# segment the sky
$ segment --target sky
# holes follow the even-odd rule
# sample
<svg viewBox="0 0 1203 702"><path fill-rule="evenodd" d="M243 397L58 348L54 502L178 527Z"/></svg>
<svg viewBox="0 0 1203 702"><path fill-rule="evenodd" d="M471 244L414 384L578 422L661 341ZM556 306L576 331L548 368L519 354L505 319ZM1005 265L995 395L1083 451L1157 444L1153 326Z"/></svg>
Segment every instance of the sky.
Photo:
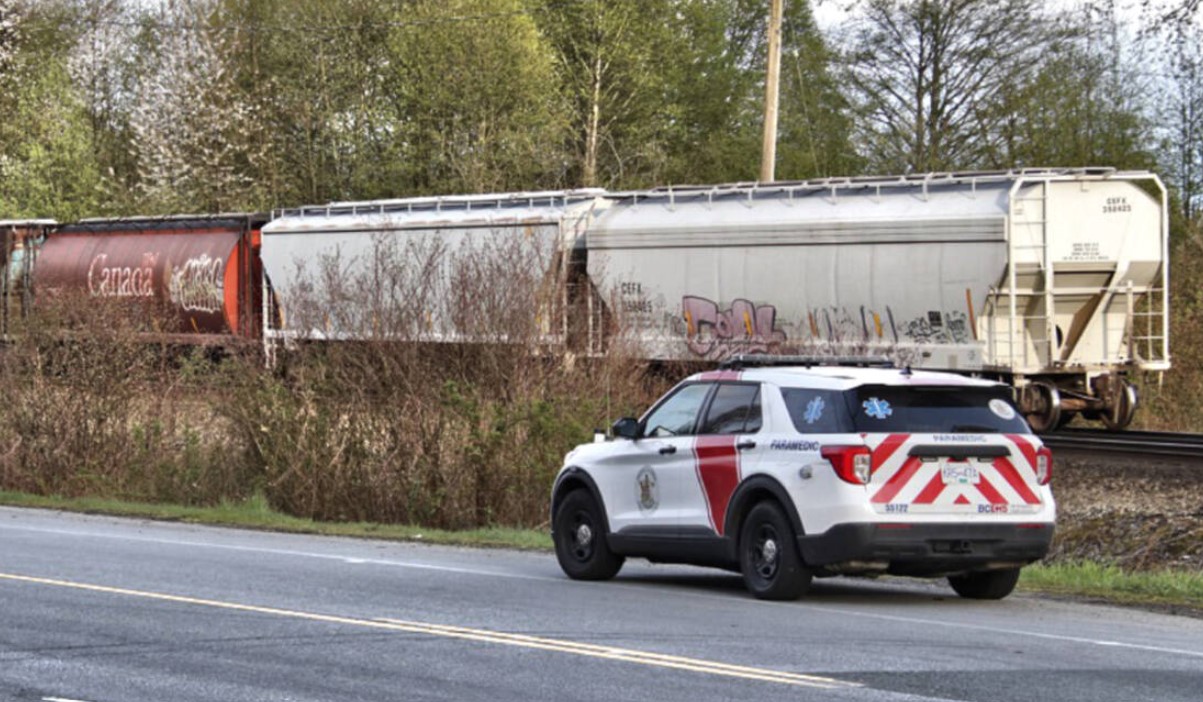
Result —
<svg viewBox="0 0 1203 702"><path fill-rule="evenodd" d="M811 0L812 9L820 28L829 29L838 24L849 14L850 8L858 4L858 0ZM1142 5L1146 3L1141 0L1117 0L1120 15L1126 23L1136 24L1139 20ZM1050 10L1071 10L1082 7L1085 0L1044 0L1043 4ZM1156 6L1166 6L1173 0L1152 0L1151 5Z"/></svg>

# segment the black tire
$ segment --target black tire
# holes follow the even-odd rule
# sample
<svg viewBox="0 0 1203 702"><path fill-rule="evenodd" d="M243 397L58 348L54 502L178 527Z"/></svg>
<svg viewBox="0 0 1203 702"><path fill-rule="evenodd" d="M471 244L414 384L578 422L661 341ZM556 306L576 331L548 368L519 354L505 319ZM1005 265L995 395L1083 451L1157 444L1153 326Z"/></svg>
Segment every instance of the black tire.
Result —
<svg viewBox="0 0 1203 702"><path fill-rule="evenodd" d="M997 600L1005 598L1013 591L1018 581L1020 574L1020 568L976 572L947 577L950 585L960 597L969 599L990 600Z"/></svg>
<svg viewBox="0 0 1203 702"><path fill-rule="evenodd" d="M615 576L621 568L625 559L611 551L606 540L603 517L596 501L586 489L576 489L569 493L563 500L556 511L554 519L554 540L557 559L563 571L571 578L579 580L606 580Z"/></svg>
<svg viewBox="0 0 1203 702"><path fill-rule="evenodd" d="M761 501L753 507L741 525L739 545L740 565L746 587L757 599L774 600L794 600L804 594L812 581L813 574L804 564L798 552L796 537L785 514L777 503L772 501Z"/></svg>

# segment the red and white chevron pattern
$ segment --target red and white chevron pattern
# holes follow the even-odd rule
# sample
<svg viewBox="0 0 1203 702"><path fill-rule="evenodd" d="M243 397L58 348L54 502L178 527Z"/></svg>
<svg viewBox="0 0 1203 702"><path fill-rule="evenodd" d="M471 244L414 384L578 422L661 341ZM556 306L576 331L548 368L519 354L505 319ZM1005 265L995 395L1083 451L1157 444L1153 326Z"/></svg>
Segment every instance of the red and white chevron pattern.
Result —
<svg viewBox="0 0 1203 702"><path fill-rule="evenodd" d="M866 437L873 452L872 475L869 486L870 502L876 511L886 513L1021 513L1038 511L1042 503L1036 481L1035 468L1037 447L1026 437L1019 435L1004 435L993 438L990 443L1001 443L1009 448L1011 455L984 462L973 459L967 464L977 469L978 483L945 482L941 469L948 463L958 463L953 459L924 460L907 455L912 446L932 443L930 435L889 434Z"/></svg>

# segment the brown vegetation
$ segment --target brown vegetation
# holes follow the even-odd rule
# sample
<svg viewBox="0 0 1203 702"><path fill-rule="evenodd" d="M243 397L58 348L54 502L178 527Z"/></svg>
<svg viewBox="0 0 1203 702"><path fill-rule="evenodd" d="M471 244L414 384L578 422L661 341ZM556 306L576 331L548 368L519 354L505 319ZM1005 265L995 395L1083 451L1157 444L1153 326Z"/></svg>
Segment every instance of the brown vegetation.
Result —
<svg viewBox="0 0 1203 702"><path fill-rule="evenodd" d="M231 355L216 363L199 350L172 349L153 342L154 314L131 323L128 305L97 305L95 300L59 300L38 310L28 327L4 352L0 372L0 438L0 488L32 493L207 505L262 494L271 506L289 514L323 520L359 520L453 528L499 525L532 527L545 523L550 485L566 451L619 414L633 412L664 390L618 349L604 359L579 359L552 345L531 316L506 311L536 309L544 280L516 263L507 276L453 256L450 279L460 291L443 310L417 305L376 309L381 290L407 290L409 276L429 274L429 267L412 267L413 257L388 255L364 279L317 291L310 303L323 306L319 318L357 322L356 342L301 341L283 355L280 368L266 369L259 354ZM475 338L490 321L488 343L418 341L432 312L454 325L457 335Z"/></svg>
<svg viewBox="0 0 1203 702"><path fill-rule="evenodd" d="M226 422L213 407L196 398L213 396L203 377L211 370L207 361L146 340L154 333L153 315L143 309L121 304L61 298L42 306L0 356L0 433L4 446L0 461L0 487L32 493L71 496L95 495L196 505L245 494L251 467L226 458L234 445Z"/></svg>
<svg viewBox="0 0 1203 702"><path fill-rule="evenodd" d="M547 299L548 277L560 273L526 248L490 249L481 261L470 253L380 249L366 281L315 272L311 280L327 280L289 310L309 328L334 324L359 338L352 342L300 341L281 355L279 367L266 368L259 353L234 353L215 363L203 350L171 348L154 342L155 314L130 315L130 306L63 298L41 306L0 356L0 490L206 506L261 495L274 508L292 515L330 521L359 520L457 529L478 526L538 527L546 522L548 489L566 451L617 416L634 413L658 396L674 373L647 374L631 352L616 345L604 359L577 356L553 342L555 325L572 322L570 311ZM1203 473L1182 468L1059 461L1056 485L1061 515L1054 560L1092 559L1137 568L1161 565L1199 568L1203 554L1197 496ZM1199 430L1201 419L1193 409L1203 385L1198 369L1203 299L1191 273L1203 266L1203 249L1197 237L1184 239L1173 254L1174 368L1161 388L1146 383L1142 413L1146 426ZM436 318L450 342L426 339ZM457 295L424 293L449 283ZM316 263L345 269L345 262Z"/></svg>
<svg viewBox="0 0 1203 702"><path fill-rule="evenodd" d="M1203 284L1199 281L1203 269L1203 226L1197 225L1178 239L1170 254L1170 296L1171 328L1170 345L1173 368L1162 377L1154 376L1145 379L1140 388L1140 407L1134 428L1171 431L1203 432L1203 411L1200 407L1200 400L1203 396Z"/></svg>

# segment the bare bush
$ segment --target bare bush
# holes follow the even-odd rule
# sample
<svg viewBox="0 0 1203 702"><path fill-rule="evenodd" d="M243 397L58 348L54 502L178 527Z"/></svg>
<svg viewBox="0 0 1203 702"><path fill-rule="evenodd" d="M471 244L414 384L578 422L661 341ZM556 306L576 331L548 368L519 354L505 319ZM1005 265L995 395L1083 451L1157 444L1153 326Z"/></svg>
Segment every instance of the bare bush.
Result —
<svg viewBox="0 0 1203 702"><path fill-rule="evenodd" d="M1198 370L1203 364L1203 294L1197 282L1199 273L1203 268L1203 225L1195 225L1176 245L1170 257L1170 327L1173 368L1165 374L1148 374L1140 381L1140 409L1136 415L1137 427L1144 429L1197 432L1203 431L1203 417L1196 412L1182 411L1182 407L1193 407L1203 390L1203 377Z"/></svg>
<svg viewBox="0 0 1203 702"><path fill-rule="evenodd" d="M549 487L564 453L618 413L631 413L661 388L647 388L632 359L616 350L605 358L574 359L555 332L565 327L560 271L545 245L520 230L451 247L436 239L374 240L367 257L322 256L296 277L307 282L287 300L290 330L311 330L287 356L286 373L273 375L246 368L248 380L224 410L263 472L265 493L273 506L293 514L321 519L419 523L450 529L490 525L534 526L545 522Z"/></svg>
<svg viewBox="0 0 1203 702"><path fill-rule="evenodd" d="M447 247L436 241L398 245L379 239L367 261L331 256L312 262L305 287L287 304L293 327L314 330L285 355L281 369L266 369L260 356L234 356L215 363L204 350L167 347L154 333L166 325L156 310L103 300L58 298L42 305L1 358L0 387L7 401L0 406L0 489L68 496L86 496L205 505L262 494L273 507L290 514L325 520L360 520L461 528L489 525L537 526L546 522L549 488L565 452L616 416L635 412L663 390L664 382L649 374L616 342L606 357L575 356L557 335L576 312L555 297L561 274L551 256L520 234L478 246Z"/></svg>
<svg viewBox="0 0 1203 702"><path fill-rule="evenodd" d="M138 500L206 504L246 495L252 484L248 465L230 460L231 442L237 439L211 406L214 367L150 340L163 321L152 309L120 302L66 296L43 302L16 335L17 341L5 349L0 367L0 385L6 401L0 405L0 432L6 447L0 459L0 488L40 494L113 497Z"/></svg>

